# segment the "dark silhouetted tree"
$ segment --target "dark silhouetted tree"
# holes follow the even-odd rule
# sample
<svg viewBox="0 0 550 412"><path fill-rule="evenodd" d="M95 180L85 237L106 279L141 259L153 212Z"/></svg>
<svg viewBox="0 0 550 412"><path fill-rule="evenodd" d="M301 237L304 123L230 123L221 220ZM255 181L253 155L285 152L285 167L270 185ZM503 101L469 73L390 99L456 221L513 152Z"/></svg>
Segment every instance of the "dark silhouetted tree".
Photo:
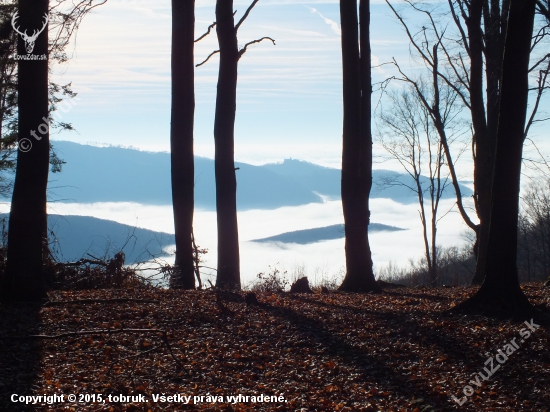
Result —
<svg viewBox="0 0 550 412"><path fill-rule="evenodd" d="M343 291L368 292L380 290L375 280L371 253L368 237L368 226L370 222L369 197L372 184L372 145L371 122L371 96L372 92L371 79L370 34L370 5L368 0L360 0L359 9L360 33L358 31L357 0L340 0L342 44L343 86L343 140L341 192L345 227L345 239L346 275L339 289Z"/></svg>
<svg viewBox="0 0 550 412"><path fill-rule="evenodd" d="M0 7L0 194L4 197L8 197L11 195L12 185L11 173L14 169L16 164L15 159L17 146L16 142L17 138L17 63L13 56L15 54L17 46L17 33L13 30L11 22L13 14L17 9L17 4L2 4Z"/></svg>
<svg viewBox="0 0 550 412"><path fill-rule="evenodd" d="M239 55L237 40L237 30L234 25L233 8L233 0L217 0L216 11L217 32L220 54L219 75L218 80L214 130L215 146L215 167L218 244L218 257L216 286L220 288L240 289L240 265L236 197L237 187L234 160L234 128L236 109L237 70Z"/></svg>
<svg viewBox="0 0 550 412"><path fill-rule="evenodd" d="M460 305L458 309L477 308L511 312L530 311L532 308L519 286L517 263L517 252L519 199L523 144L525 139L525 126L529 88L528 75L536 0L511 0L505 40L502 70L495 162L491 195L491 203L487 259L484 271L485 276L482 286L475 295Z"/></svg>
<svg viewBox="0 0 550 412"><path fill-rule="evenodd" d="M72 129L71 125L54 119L50 116L62 98L55 95L60 92L66 97L74 97L69 85L61 86L48 82L48 68L50 61L63 62L68 60L64 51L85 15L97 6L104 4L107 0L88 0L75 3L64 0L20 0L17 5L17 15L13 14L10 21L15 28L17 43L16 51L19 56L35 55L39 58L19 59L14 71L10 69L12 84L16 84L17 122L9 131L17 133L17 160L9 223L7 262L6 269L0 278L0 299L7 301L40 301L47 298L43 272L43 259L48 255L47 230L46 194L49 165L54 173L59 171L63 163L52 150L49 140L50 128ZM53 33L49 42L49 30Z"/></svg>
<svg viewBox="0 0 550 412"><path fill-rule="evenodd" d="M476 261L476 270L471 283L479 285L483 282L485 273L484 268L488 257L487 252L491 203L491 194L493 178L497 132L499 121L499 103L502 75L503 56L508 14L510 5L509 1L499 2L483 0L473 0L469 5L463 0L456 2L460 9L467 10L468 17L464 19L468 35L468 50L470 57L469 90L472 127L474 132L473 141L475 148L474 171L474 196L479 223L476 230L477 237L475 247ZM457 9L452 6L451 10L454 14L455 21L459 21ZM485 88L482 75L485 67Z"/></svg>
<svg viewBox="0 0 550 412"><path fill-rule="evenodd" d="M29 301L40 301L47 298L42 266L43 246L47 237L46 191L49 167L49 157L48 84L48 59L42 60L18 60L18 138L19 148L9 224L7 266L2 278L0 292L2 300ZM18 8L19 15L18 24L29 31L41 28L49 11L48 0L20 0ZM39 56L48 56L48 33L47 24L44 30L36 39L32 53ZM25 41L19 36L17 48L18 55L28 55ZM33 134L38 135L41 139L34 138Z"/></svg>
<svg viewBox="0 0 550 412"><path fill-rule="evenodd" d="M199 40L206 36L215 25L220 49L211 53L199 66L205 63L215 54L220 53L220 61L217 91L214 132L215 146L215 165L216 197L218 240L218 258L216 287L227 289L240 289L240 266L236 197L237 184L235 172L234 153L234 129L236 110L237 69L239 60L247 50L248 46L266 40L275 41L269 37L264 37L248 42L240 49L238 48L237 31L259 0L254 0L237 23L234 22L233 0L218 0L216 4L216 21Z"/></svg>
<svg viewBox="0 0 550 412"><path fill-rule="evenodd" d="M194 273L194 260L192 240L193 233L194 189L193 127L194 123L194 29L195 23L194 12L195 2L191 0L172 0L172 48L171 52L172 86L171 127L170 133L171 147L171 169L173 205L176 247L175 269L171 279L171 286L186 289L191 289L195 288Z"/></svg>
<svg viewBox="0 0 550 412"><path fill-rule="evenodd" d="M402 15L386 0L396 16L403 25L410 40L415 56L420 57L433 76L433 83L442 82L455 90L463 104L470 112L472 135L471 145L474 163L474 204L479 223L475 224L462 204L462 197L454 167L454 162L445 137L445 128L438 125L456 193L458 209L465 222L476 234L474 249L477 259L476 271L471 283L482 284L487 256L488 232L497 130L499 118L499 104L504 45L510 1L474 0L448 0L449 10L441 13L441 6L409 1L406 7L426 16L425 25L414 35ZM542 95L548 87L547 78L549 72L550 56L545 51L542 58L535 57L537 45L544 45L548 30L543 23L534 38L531 53L536 62L529 70L532 76L536 74L538 87L531 89L533 96L531 113L525 127L525 135L534 122ZM427 96L423 96L423 102L431 112L435 123L440 123L437 118L441 116ZM400 72L406 80L415 83L410 77Z"/></svg>

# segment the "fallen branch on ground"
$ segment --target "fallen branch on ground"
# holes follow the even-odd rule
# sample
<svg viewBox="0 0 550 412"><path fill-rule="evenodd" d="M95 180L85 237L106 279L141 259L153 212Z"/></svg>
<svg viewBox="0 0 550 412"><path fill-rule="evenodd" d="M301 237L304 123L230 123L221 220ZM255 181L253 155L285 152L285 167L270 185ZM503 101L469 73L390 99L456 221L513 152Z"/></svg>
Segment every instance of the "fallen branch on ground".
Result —
<svg viewBox="0 0 550 412"><path fill-rule="evenodd" d="M115 298L111 299L84 299L61 301L49 301L44 304L44 306L56 306L68 304L76 304L99 303L125 303L129 302L144 303L149 303L160 304L159 300L140 299L130 298Z"/></svg>

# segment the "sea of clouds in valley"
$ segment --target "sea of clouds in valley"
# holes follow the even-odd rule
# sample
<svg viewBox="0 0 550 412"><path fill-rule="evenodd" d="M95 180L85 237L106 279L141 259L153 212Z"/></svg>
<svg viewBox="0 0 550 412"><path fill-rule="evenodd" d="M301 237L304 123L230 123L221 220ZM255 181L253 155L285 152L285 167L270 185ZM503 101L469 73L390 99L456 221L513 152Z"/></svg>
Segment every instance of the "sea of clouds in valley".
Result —
<svg viewBox="0 0 550 412"><path fill-rule="evenodd" d="M238 212L239 228L241 271L242 283L246 285L254 281L258 272L265 272L276 266L282 271L286 270L290 281L294 273L304 271L313 282L341 276L345 269L344 239L329 240L306 245L275 243L256 243L249 240L276 235L285 232L326 226L343 222L341 201L334 200L300 206L284 207L272 210L251 210ZM387 266L390 261L398 265L407 266L410 258L419 258L423 253L422 231L418 211L418 204L402 204L389 199L371 199L372 222L408 229L404 231L371 233L370 238L374 264L377 269ZM170 233L174 233L171 206L161 206L122 202L107 202L88 204L66 203L50 203L48 212L64 215L82 215L111 220L132 226ZM440 205L441 216L450 210L441 220L438 227L438 244L444 246L457 246L465 242L461 234L467 229L456 210L454 199L444 199ZM215 211L195 210L194 225L195 235L199 246L209 249L204 265L216 267L217 232ZM173 251L173 246L168 246L166 250ZM174 258L165 258L170 263ZM9 207L6 203L2 209Z"/></svg>

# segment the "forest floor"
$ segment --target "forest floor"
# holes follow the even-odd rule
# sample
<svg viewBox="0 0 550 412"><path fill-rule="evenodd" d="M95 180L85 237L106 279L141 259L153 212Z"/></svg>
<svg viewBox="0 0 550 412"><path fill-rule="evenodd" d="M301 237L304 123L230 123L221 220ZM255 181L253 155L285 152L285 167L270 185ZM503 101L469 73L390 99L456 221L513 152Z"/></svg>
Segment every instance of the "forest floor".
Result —
<svg viewBox="0 0 550 412"><path fill-rule="evenodd" d="M442 313L475 292L472 288L397 289L378 295L333 293L319 294L256 293L260 306L246 304L242 295L224 293L218 301L213 291L178 291L146 289L51 292L50 299L55 302L40 306L6 305L0 307L0 411L168 411L191 410L230 411L550 411L550 321L535 319L502 320L491 318ZM538 284L527 284L524 291L533 304L550 307L550 289ZM25 396L48 396L59 395L56 399L27 398L33 404L25 405Z"/></svg>

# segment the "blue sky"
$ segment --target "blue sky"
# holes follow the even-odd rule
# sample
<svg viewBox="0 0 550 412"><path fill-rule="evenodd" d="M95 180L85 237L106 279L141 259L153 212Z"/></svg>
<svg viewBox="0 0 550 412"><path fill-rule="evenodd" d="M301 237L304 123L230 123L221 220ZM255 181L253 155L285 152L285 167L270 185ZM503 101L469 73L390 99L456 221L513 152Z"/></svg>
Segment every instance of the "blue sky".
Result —
<svg viewBox="0 0 550 412"><path fill-rule="evenodd" d="M266 42L252 46L239 62L235 160L258 164L277 161L292 157L334 167L340 167L342 125L341 62L338 0L260 0L239 31L239 45L266 35L276 39L276 46ZM65 115L63 120L71 122L78 132L53 135L53 139L71 140L76 142L120 145L155 151L167 151L169 147L171 9L169 0L109 0L105 5L98 8L82 22L69 64L54 68L53 79L61 84L71 82L79 98L77 105ZM371 41L373 65L389 62L393 57L410 72L421 65L409 56L409 43L403 29L384 1L371 1ZM213 157L213 129L216 86L219 60L217 56L196 70L195 152L200 156ZM196 31L198 38L215 19L214 10L215 0L196 0ZM213 33L195 46L196 63L200 62L217 47L217 36ZM463 180L471 180L472 165L467 152L456 165ZM532 129L530 135L547 154L545 123ZM394 74L390 66L373 68L373 82L380 82ZM235 0L238 20L251 2ZM419 27L423 24L418 18L408 13L408 21ZM399 170L399 166L385 163L374 167ZM537 158L537 154L527 145L526 156ZM547 105L543 103L542 110L548 112ZM379 96L375 94L372 99L376 103ZM384 153L375 146L376 154ZM393 82L394 87L400 87L399 82ZM442 2L442 11L448 6Z"/></svg>
<svg viewBox="0 0 550 412"><path fill-rule="evenodd" d="M340 161L342 107L341 102L341 64L339 26L339 8L337 1L290 1L260 0L239 32L239 45L263 36L274 37L276 46L267 41L251 47L240 61L236 129L236 156L238 160L260 163L294 157L337 167ZM71 82L81 100L64 118L72 123L79 133L64 133L52 137L82 143L93 142L137 147L148 150L168 150L170 113L170 0L119 0L110 1L85 19L79 31L71 62L55 69L53 78L60 83ZM195 138L197 154L213 157L213 127L218 58L214 57L208 63L196 69L196 103ZM375 2L372 6L372 63L382 62L401 56L408 60L408 47L402 31L386 5ZM213 2L197 0L196 19L197 38L215 20ZM196 62L202 61L217 45L215 32L195 46ZM236 1L237 19L246 11L248 2ZM380 81L387 77L387 70L374 69L374 81Z"/></svg>

